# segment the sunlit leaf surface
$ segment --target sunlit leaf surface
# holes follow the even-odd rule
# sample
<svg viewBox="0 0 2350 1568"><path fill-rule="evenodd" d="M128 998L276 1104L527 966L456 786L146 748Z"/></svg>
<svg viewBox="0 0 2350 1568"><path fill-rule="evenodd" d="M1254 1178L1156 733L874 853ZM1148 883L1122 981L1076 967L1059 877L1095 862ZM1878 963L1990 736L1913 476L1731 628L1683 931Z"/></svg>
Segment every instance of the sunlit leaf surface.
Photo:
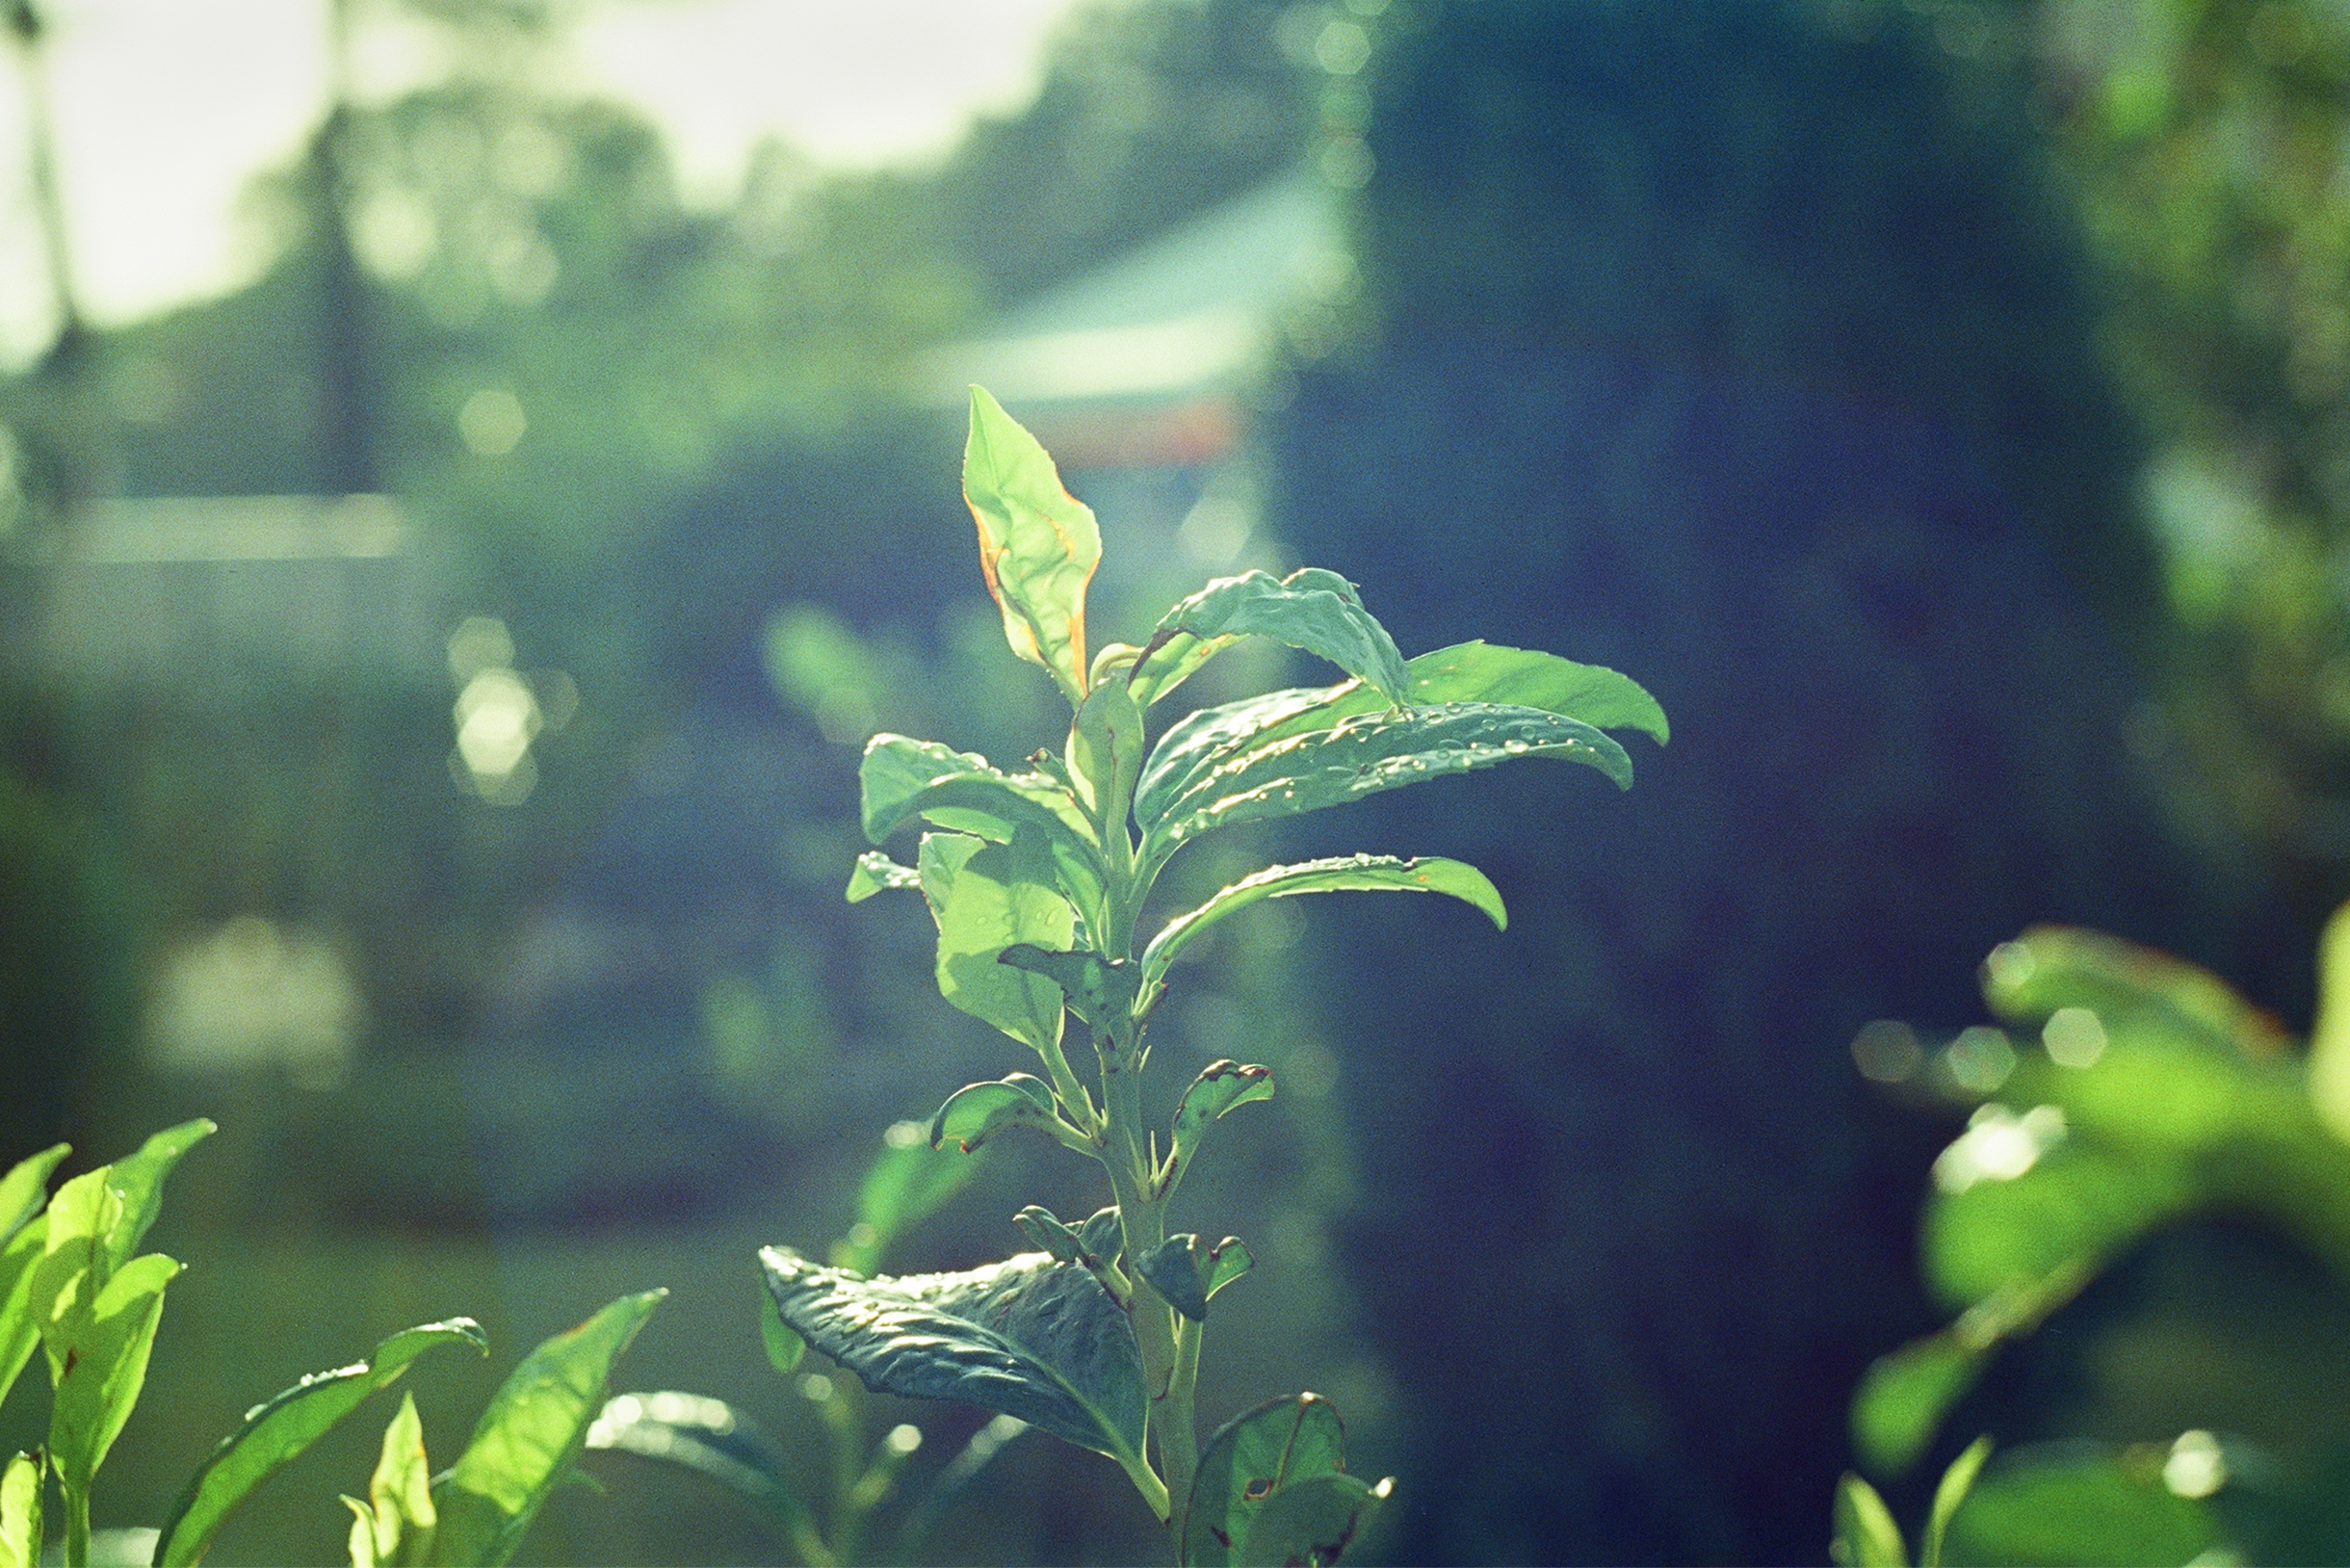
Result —
<svg viewBox="0 0 2350 1568"><path fill-rule="evenodd" d="M588 1429L604 1402L611 1369L667 1292L655 1290L616 1299L577 1327L541 1343L507 1378L481 1418L463 1453L432 1488L440 1520L433 1546L433 1561L442 1565L501 1564L509 1559L542 1503L564 1478L584 1448Z"/></svg>
<svg viewBox="0 0 2350 1568"><path fill-rule="evenodd" d="M487 1343L478 1324L466 1318L410 1328L384 1339L365 1362L312 1374L248 1411L237 1430L227 1436L191 1478L163 1523L155 1561L164 1568L194 1562L203 1555L227 1513L258 1485L300 1453L378 1390L397 1380L414 1359L436 1346L461 1344L486 1354Z"/></svg>
<svg viewBox="0 0 2350 1568"><path fill-rule="evenodd" d="M918 856L923 889L938 926L935 975L941 993L953 1005L1043 1054L1058 1042L1062 1029L1063 992L1050 979L999 961L1005 950L1018 943L1057 951L1070 948L1076 933L1075 911L1051 883L1049 861L1028 836L1010 844L993 844L960 833L926 834Z"/></svg>
<svg viewBox="0 0 2350 1568"><path fill-rule="evenodd" d="M1374 689L1389 706L1406 699L1405 663L1389 634L1365 609L1353 585L1336 573L1306 567L1279 580L1261 570L1217 580L1172 607L1161 620L1128 680L1135 698L1145 706L1170 692L1210 658L1243 636L1264 635L1324 659Z"/></svg>
<svg viewBox="0 0 2350 1568"><path fill-rule="evenodd" d="M1304 1393L1269 1400L1234 1419L1214 1434L1204 1449L1194 1479L1181 1545L1181 1560L1190 1565L1238 1563L1247 1541L1249 1528L1266 1500L1284 1487L1313 1476L1343 1473L1345 1466L1344 1426L1333 1406L1319 1395Z"/></svg>
<svg viewBox="0 0 2350 1568"><path fill-rule="evenodd" d="M1501 894L1481 872L1463 862L1438 857L1408 859L1381 855L1358 854L1266 868L1218 892L1202 905L1174 917L1149 944L1142 960L1144 984L1156 983L1188 942L1222 919L1265 899L1335 891L1424 891L1449 895L1476 906L1501 928L1507 924Z"/></svg>
<svg viewBox="0 0 2350 1568"><path fill-rule="evenodd" d="M1033 436L1007 414L990 394L976 386L971 389L971 413L963 474L964 494L977 526L982 572L1003 615L1007 641L1017 656L1046 666L1075 704L1085 690L1085 593L1101 554L1100 535L1092 510L1067 494L1053 461Z"/></svg>
<svg viewBox="0 0 2350 1568"><path fill-rule="evenodd" d="M787 1324L878 1392L906 1397L953 1399L1000 1410L1073 1443L1128 1462L1140 1453L1147 1406L1138 1350L1127 1317L1084 1268L1034 1252L967 1272L863 1279L811 1263L786 1248L769 1247L760 1252L767 1284Z"/></svg>

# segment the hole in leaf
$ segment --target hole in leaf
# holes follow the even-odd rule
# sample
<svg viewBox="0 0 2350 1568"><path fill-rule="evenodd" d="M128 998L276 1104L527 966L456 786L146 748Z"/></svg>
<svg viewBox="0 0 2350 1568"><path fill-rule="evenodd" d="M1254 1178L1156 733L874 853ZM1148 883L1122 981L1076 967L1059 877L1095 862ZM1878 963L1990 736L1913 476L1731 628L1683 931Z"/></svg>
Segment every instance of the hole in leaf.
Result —
<svg viewBox="0 0 2350 1568"><path fill-rule="evenodd" d="M1244 1488L1243 1497L1245 1501L1260 1502L1268 1497L1273 1489L1274 1482L1271 1477L1251 1477Z"/></svg>

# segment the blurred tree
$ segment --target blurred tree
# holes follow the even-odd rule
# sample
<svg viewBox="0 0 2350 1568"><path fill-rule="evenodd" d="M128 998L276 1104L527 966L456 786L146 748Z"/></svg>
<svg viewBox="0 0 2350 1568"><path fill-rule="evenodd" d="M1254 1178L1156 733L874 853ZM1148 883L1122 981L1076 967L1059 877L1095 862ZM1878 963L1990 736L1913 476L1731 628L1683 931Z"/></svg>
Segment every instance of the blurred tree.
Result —
<svg viewBox="0 0 2350 1568"><path fill-rule="evenodd" d="M1533 836L1501 826L1559 809L1560 780L1502 780L1494 817L1376 801L1383 849L1464 854L1495 875L1514 908L1508 950L1398 939L1375 908L1314 910L1355 981L1334 1024L1358 1144L1380 1152L1350 1250L1370 1324L1409 1384L1421 1505L1398 1554L1425 1560L1801 1560L1814 1556L1844 1439L1838 1405L1865 1352L1923 1317L1908 1273L1926 1139L1868 1105L1843 1047L1872 1015L1967 1011L1960 977L2011 928L2035 918L2088 918L2199 953L2289 993L2243 888L2165 841L2150 786L2121 744L2137 689L2123 650L2151 644L2152 555L2132 520L2137 440L2101 368L2077 253L2026 112L2026 81L1988 29L2015 17L1870 5L1721 4L1394 6L1369 40L1358 13L1323 9L1306 36L1336 89L1369 80L1370 114L1334 90L1322 167L1365 187L1358 228L1376 345L1309 370L1278 427L1284 532L1304 560L1360 562L1366 597L1412 650L1476 633L1624 667L1656 690L1676 730L1629 800ZM1473 1109L1429 1117L1430 1070Z"/></svg>

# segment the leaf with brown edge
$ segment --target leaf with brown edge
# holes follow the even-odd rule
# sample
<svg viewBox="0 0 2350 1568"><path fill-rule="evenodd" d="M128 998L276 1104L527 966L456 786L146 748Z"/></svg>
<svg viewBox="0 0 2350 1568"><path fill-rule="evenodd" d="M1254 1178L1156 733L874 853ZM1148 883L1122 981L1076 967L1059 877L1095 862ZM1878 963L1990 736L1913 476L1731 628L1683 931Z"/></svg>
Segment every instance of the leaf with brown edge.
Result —
<svg viewBox="0 0 2350 1568"><path fill-rule="evenodd" d="M1007 642L1016 656L1046 666L1074 707L1086 695L1085 593L1102 553L1098 527L1091 510L1066 493L1054 463L1041 445L983 389L974 385L963 475L964 495L977 526L983 576L1003 616Z"/></svg>

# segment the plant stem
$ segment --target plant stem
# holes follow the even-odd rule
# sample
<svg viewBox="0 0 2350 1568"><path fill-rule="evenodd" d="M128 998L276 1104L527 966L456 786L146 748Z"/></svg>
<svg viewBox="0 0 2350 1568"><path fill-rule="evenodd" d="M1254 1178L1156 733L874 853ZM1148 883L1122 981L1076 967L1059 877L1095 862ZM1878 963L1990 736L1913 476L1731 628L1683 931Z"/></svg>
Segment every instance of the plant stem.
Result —
<svg viewBox="0 0 2350 1568"><path fill-rule="evenodd" d="M87 1488L68 1484L62 1487L66 1509L66 1521L64 1560L66 1568L88 1568L91 1547L91 1524L89 1492Z"/></svg>

